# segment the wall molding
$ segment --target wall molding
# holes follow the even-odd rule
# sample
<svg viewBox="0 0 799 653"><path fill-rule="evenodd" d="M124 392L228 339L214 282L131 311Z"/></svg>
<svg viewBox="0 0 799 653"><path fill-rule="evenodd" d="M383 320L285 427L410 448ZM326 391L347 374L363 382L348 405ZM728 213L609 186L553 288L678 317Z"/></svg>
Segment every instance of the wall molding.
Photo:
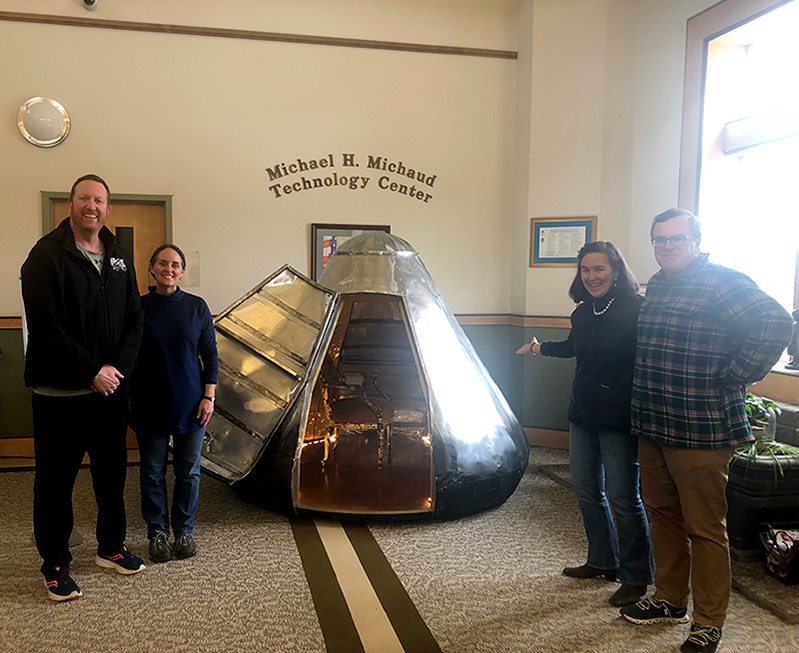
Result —
<svg viewBox="0 0 799 653"><path fill-rule="evenodd" d="M29 13L0 11L0 20L31 23L170 34L199 36L302 44L409 52L516 60L518 55L517 51L485 49L360 39L306 35L248 30L112 20Z"/></svg>
<svg viewBox="0 0 799 653"><path fill-rule="evenodd" d="M482 325L499 326L542 327L563 328L571 328L569 317L527 316L508 314L464 314L454 316L461 326L478 326ZM0 318L0 330L22 329L22 321L20 316L6 316Z"/></svg>
<svg viewBox="0 0 799 653"><path fill-rule="evenodd" d="M460 325L493 325L506 326L539 327L571 328L570 318L566 317L546 316L524 316L512 314L459 314L455 316Z"/></svg>

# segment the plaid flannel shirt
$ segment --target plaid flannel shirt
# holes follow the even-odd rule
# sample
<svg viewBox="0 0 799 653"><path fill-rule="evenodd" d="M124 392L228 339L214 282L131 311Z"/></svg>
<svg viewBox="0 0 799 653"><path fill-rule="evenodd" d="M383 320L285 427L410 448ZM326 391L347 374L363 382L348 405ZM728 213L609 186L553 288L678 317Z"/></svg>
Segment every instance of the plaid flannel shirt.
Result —
<svg viewBox="0 0 799 653"><path fill-rule="evenodd" d="M793 319L775 300L760 290L750 278L736 271L708 262L708 254L700 254L683 270L669 280L661 270L650 279L639 315L638 336L632 395L632 432L646 439L686 448L714 448L738 444L752 438L744 402L746 386L763 378L777 361L790 340Z"/></svg>

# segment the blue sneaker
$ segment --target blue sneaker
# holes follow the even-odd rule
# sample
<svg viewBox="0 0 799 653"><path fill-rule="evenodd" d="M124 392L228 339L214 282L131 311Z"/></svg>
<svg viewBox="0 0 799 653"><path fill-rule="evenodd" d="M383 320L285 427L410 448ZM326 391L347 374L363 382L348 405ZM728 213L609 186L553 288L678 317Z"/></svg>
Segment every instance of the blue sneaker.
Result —
<svg viewBox="0 0 799 653"><path fill-rule="evenodd" d="M77 584L72 578L69 573L68 566L64 566L55 568L51 571L44 573L44 584L47 588L49 593L48 596L52 600L61 602L81 597L82 593Z"/></svg>
<svg viewBox="0 0 799 653"><path fill-rule="evenodd" d="M120 574L131 575L144 571L146 567L142 559L130 553L126 546L122 545L121 549L114 553L110 554L102 555L98 552L95 561L98 566L114 569Z"/></svg>

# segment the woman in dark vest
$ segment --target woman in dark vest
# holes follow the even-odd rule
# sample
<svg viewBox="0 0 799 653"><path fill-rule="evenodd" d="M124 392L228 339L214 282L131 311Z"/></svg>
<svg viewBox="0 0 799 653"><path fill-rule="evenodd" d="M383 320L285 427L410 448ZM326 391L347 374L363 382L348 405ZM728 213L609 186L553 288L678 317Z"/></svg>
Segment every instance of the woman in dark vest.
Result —
<svg viewBox="0 0 799 653"><path fill-rule="evenodd" d="M608 601L614 606L633 604L646 594L647 586L654 580L649 527L640 496L637 438L630 434L630 401L636 342L637 316L643 298L637 294L638 284L617 248L611 242L599 241L585 244L578 253L577 271L568 293L577 304L571 315L571 330L566 340L538 342L535 337L516 352L564 358L577 357L568 410L570 429L569 453L572 481L578 498L588 542L587 563L577 567L566 567L562 573L573 578L604 578L610 581L619 580L622 584Z"/></svg>

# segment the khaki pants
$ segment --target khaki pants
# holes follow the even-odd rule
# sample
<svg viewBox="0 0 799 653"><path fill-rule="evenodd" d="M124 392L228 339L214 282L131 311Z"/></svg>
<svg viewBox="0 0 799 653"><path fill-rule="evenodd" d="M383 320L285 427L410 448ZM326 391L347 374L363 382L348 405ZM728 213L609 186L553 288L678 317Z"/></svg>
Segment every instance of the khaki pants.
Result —
<svg viewBox="0 0 799 653"><path fill-rule="evenodd" d="M728 475L728 465L734 450L733 446L714 449L689 449L662 444L639 438L639 460L644 504L649 515L655 565L655 597L678 607L687 607L690 586L694 602L693 621L706 626L723 627L731 589L729 546L726 528L727 501L725 493Z"/></svg>

